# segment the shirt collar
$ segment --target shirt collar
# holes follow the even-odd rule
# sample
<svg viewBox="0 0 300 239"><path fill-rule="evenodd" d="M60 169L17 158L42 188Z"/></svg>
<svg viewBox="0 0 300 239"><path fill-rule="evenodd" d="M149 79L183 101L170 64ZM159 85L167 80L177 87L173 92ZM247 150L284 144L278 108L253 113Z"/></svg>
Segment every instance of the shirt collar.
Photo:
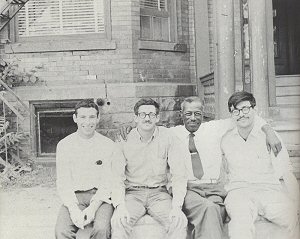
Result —
<svg viewBox="0 0 300 239"><path fill-rule="evenodd" d="M183 133L186 138L189 138L189 135L192 133L190 132L185 128L185 125L183 125L184 132ZM201 125L200 126L197 131L193 132L194 135L196 136L200 129Z"/></svg>
<svg viewBox="0 0 300 239"><path fill-rule="evenodd" d="M248 137L252 137L256 138L260 135L261 131L260 131L261 129L259 128L259 124L256 124L256 120L254 117L254 125ZM238 136L240 137L237 126L236 125L232 132L233 134Z"/></svg>
<svg viewBox="0 0 300 239"><path fill-rule="evenodd" d="M141 141L142 141L142 137L139 132L137 128L133 129L135 130L131 130L133 131L133 135L134 139ZM156 138L156 136L157 138L159 134L159 130L157 126L156 126L152 136L151 137L148 142L150 142Z"/></svg>

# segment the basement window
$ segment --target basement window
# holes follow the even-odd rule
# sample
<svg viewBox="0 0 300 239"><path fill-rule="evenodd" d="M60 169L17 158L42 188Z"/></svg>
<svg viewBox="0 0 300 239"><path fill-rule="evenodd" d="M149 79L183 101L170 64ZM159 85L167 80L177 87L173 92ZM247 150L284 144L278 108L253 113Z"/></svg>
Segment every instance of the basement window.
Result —
<svg viewBox="0 0 300 239"><path fill-rule="evenodd" d="M56 151L56 147L58 142L65 137L70 134L76 131L77 127L73 120L72 116L74 111L70 109L68 110L44 110L38 111L38 123L37 127L38 153L39 156L47 156L54 155Z"/></svg>
<svg viewBox="0 0 300 239"><path fill-rule="evenodd" d="M31 126L32 142L31 146L32 150L35 154L38 157L47 159L55 157L57 144L59 141L77 130L77 126L73 119L74 107L80 100L75 100L43 101L34 101L30 103L31 110L36 115L32 115L31 122L32 122Z"/></svg>
<svg viewBox="0 0 300 239"><path fill-rule="evenodd" d="M40 156L47 155L55 154L56 150L57 143L62 139L68 135L76 131L77 127L73 120L73 110L46 110L44 111L39 111L38 114L38 153Z"/></svg>

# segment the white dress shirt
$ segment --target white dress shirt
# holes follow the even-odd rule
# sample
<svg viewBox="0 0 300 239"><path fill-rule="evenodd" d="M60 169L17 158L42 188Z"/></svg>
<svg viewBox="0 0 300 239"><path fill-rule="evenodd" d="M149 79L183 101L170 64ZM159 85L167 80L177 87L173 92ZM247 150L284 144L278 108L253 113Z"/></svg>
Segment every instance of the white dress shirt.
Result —
<svg viewBox="0 0 300 239"><path fill-rule="evenodd" d="M110 202L111 191L110 187L111 175L111 164L112 158L122 157L122 155L118 148L112 140L96 132L92 138L88 139L84 139L76 132L59 141L57 148L56 157L57 179L57 188L64 205L68 207L78 204L78 201L75 194L75 191L86 191L94 188L98 189L91 201L103 201Z"/></svg>
<svg viewBox="0 0 300 239"><path fill-rule="evenodd" d="M273 152L269 153L266 147L266 136L260 129L260 127L255 120L254 126L246 141L239 135L237 127L227 132L224 136L221 142L221 146L227 165L229 181L225 188L229 191L238 188L255 186L274 187L276 188L281 185L279 180L285 172L293 170L289 158L288 152L285 146L282 143L282 148L279 154L275 158Z"/></svg>
<svg viewBox="0 0 300 239"><path fill-rule="evenodd" d="M201 160L204 174L200 180L195 177L193 173L191 158L189 151L189 136L190 132L183 126L178 126L170 128L179 138L186 149L186 167L188 174L188 182L197 184L204 183L215 183L219 180L220 176L220 172L222 164L222 152L220 148L220 145L222 137L228 130L233 129L234 124L231 118L227 119L221 120L214 120L207 122L203 122L200 126L198 130L194 132L195 136L194 138L195 144ZM257 116L257 121L260 127L261 127L267 123L261 118Z"/></svg>

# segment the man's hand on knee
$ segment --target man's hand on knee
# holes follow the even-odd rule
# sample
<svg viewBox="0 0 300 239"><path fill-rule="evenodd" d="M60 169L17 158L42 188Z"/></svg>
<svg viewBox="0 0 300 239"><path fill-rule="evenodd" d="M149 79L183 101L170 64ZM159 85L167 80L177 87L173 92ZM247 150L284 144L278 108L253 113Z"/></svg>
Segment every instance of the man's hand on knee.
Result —
<svg viewBox="0 0 300 239"><path fill-rule="evenodd" d="M77 226L79 228L84 229L84 216L83 212L79 209L77 205L72 206L74 207L69 207L69 209L70 217L75 226Z"/></svg>
<svg viewBox="0 0 300 239"><path fill-rule="evenodd" d="M123 204L119 204L121 205L118 205L111 220L112 225L115 225L119 227L123 225L124 226L130 222L130 215L125 205Z"/></svg>
<svg viewBox="0 0 300 239"><path fill-rule="evenodd" d="M180 207L176 207L171 209L169 216L170 224L169 231L173 231L176 228L182 228L186 227L187 223L187 219L185 215L182 211Z"/></svg>
<svg viewBox="0 0 300 239"><path fill-rule="evenodd" d="M82 212L84 216L84 226L88 225L90 223L94 220L96 212L98 209L100 205L98 204L100 203L96 203L92 202L89 206L82 211Z"/></svg>

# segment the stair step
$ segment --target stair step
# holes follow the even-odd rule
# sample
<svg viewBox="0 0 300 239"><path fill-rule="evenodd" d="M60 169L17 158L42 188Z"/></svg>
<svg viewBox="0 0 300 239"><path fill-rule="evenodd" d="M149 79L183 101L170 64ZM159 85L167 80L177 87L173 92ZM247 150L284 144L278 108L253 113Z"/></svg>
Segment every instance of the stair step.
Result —
<svg viewBox="0 0 300 239"><path fill-rule="evenodd" d="M271 123L271 124L276 131L278 132L284 143L286 145L300 145L300 120L291 120L287 121L275 121ZM295 146L294 147L295 150Z"/></svg>
<svg viewBox="0 0 300 239"><path fill-rule="evenodd" d="M299 131L300 129L300 120L294 119L296 120L289 120L275 121L271 122L272 127L277 131L279 132L282 131Z"/></svg>
<svg viewBox="0 0 300 239"><path fill-rule="evenodd" d="M276 87L276 96L285 96L300 95L300 86L279 86L281 87Z"/></svg>
<svg viewBox="0 0 300 239"><path fill-rule="evenodd" d="M294 95L292 96L277 96L276 99L277 104L284 105L300 105L300 95Z"/></svg>
<svg viewBox="0 0 300 239"><path fill-rule="evenodd" d="M300 86L300 75L282 75L280 76L276 76L276 86Z"/></svg>
<svg viewBox="0 0 300 239"><path fill-rule="evenodd" d="M270 107L269 111L270 115L271 118L275 120L291 120L300 119L300 105L278 105L275 107Z"/></svg>
<svg viewBox="0 0 300 239"><path fill-rule="evenodd" d="M296 144L289 145L291 144L286 144L286 147L289 153L289 156L292 157L300 157L300 145L294 145Z"/></svg>

